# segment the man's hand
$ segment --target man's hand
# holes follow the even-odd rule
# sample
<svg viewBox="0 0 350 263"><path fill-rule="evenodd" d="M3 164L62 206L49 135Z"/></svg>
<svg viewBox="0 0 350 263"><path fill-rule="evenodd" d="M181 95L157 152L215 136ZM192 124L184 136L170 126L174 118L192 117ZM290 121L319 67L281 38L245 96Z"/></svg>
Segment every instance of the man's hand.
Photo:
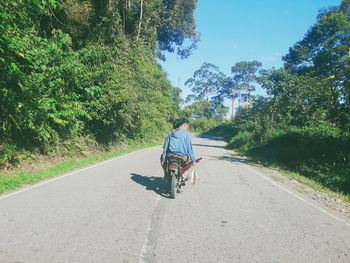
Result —
<svg viewBox="0 0 350 263"><path fill-rule="evenodd" d="M161 165L164 170L165 168L165 161L164 163L160 162Z"/></svg>
<svg viewBox="0 0 350 263"><path fill-rule="evenodd" d="M197 159L196 161L192 162L193 166L197 165L200 161L202 158Z"/></svg>

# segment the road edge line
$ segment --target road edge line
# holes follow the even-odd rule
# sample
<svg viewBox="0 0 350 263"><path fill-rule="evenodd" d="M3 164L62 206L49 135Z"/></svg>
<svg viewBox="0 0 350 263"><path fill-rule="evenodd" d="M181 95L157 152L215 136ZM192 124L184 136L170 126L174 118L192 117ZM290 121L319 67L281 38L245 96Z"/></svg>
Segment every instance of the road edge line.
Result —
<svg viewBox="0 0 350 263"><path fill-rule="evenodd" d="M132 152L126 153L122 155L114 157L110 159L102 161L92 165L87 166L71 172L65 173L61 175L58 175L50 179L47 179L43 181L36 183L33 184L29 186L25 186L25 187L21 189L15 190L13 192L7 193L0 195L0 201L16 195L39 187L48 184L65 178L66 177L85 171L89 169L97 167L118 159L124 158L130 155L146 149L149 149L147 148L143 148L145 149L140 149ZM159 147L157 146L152 146L154 147L150 147L148 148Z"/></svg>
<svg viewBox="0 0 350 263"><path fill-rule="evenodd" d="M278 187L284 191L288 193L301 201L318 210L332 218L340 222L345 224L346 226L350 227L350 223L349 223L345 220L333 215L322 208L310 202L298 195L281 185L276 182L265 175L264 175L250 167L249 165L243 164L247 169L264 179L268 181L274 185Z"/></svg>

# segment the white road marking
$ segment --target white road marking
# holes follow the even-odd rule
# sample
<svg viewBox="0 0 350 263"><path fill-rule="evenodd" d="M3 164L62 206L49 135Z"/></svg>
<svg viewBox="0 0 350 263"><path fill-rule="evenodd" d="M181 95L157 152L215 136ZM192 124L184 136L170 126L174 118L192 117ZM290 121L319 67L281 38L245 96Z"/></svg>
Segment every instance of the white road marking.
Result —
<svg viewBox="0 0 350 263"><path fill-rule="evenodd" d="M266 176L256 171L249 166L245 164L243 164L247 169L264 179L268 181L274 185L278 187L291 195L305 203L313 207L332 218L338 221L343 223L347 226L350 227L350 223L336 216L331 214L322 208L317 206L296 194L284 187L274 181Z"/></svg>
<svg viewBox="0 0 350 263"><path fill-rule="evenodd" d="M114 157L112 158L87 167L79 169L75 171L65 174L59 176L55 176L54 178L43 181L13 192L11 192L7 194L0 195L0 201L2 200L16 195L36 188L44 185L50 183L60 180L64 178L87 170L96 167L103 165L109 162L127 157L130 155L138 152L143 150L145 149L142 149L127 153L120 156Z"/></svg>
<svg viewBox="0 0 350 263"><path fill-rule="evenodd" d="M151 220L148 226L146 235L143 246L141 250L138 262L141 263L146 263L148 253L152 250L153 247L151 243L150 238L151 233L154 229L153 228L153 217L152 215ZM161 199L159 195L158 195L155 202L153 209L153 211L155 211Z"/></svg>

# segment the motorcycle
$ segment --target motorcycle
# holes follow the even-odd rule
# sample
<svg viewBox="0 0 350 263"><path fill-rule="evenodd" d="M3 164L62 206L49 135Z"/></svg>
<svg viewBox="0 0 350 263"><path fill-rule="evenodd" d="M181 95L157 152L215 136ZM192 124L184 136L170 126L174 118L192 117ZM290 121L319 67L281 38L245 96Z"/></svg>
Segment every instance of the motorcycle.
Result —
<svg viewBox="0 0 350 263"><path fill-rule="evenodd" d="M170 197L174 199L175 199L176 195L181 192L181 187L185 185L185 181L186 181L183 175L186 171L194 165L194 163L193 162L189 164L185 165L182 159L174 157L172 157L168 159L167 164L167 176L170 183ZM196 164L197 163L203 158L198 158L200 159L195 160Z"/></svg>

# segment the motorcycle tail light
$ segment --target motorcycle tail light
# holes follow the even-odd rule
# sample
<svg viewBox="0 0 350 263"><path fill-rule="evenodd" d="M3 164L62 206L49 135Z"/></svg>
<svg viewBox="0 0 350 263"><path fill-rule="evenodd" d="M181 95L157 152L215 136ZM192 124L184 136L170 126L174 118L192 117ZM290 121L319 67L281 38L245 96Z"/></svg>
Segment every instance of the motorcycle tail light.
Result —
<svg viewBox="0 0 350 263"><path fill-rule="evenodd" d="M178 169L178 165L176 164L170 164L169 167L170 170L177 170Z"/></svg>

